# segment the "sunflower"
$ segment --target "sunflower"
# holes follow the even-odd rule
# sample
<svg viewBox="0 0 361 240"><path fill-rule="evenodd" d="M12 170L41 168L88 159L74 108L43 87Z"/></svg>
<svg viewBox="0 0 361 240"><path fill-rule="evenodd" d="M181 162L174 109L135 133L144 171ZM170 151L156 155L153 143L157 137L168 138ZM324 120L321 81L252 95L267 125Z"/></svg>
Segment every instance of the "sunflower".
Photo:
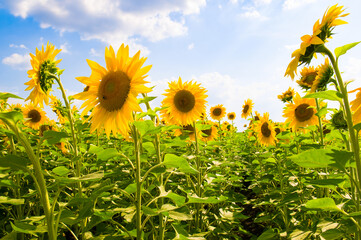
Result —
<svg viewBox="0 0 361 240"><path fill-rule="evenodd" d="M351 109L353 112L352 117L354 125L361 122L361 88L357 88L357 89L351 91L348 93L352 93L358 91L356 95L356 99L350 102L351 108Z"/></svg>
<svg viewBox="0 0 361 240"><path fill-rule="evenodd" d="M280 95L278 95L278 99L279 99L284 102L286 103L287 102L292 102L292 100L294 96L295 93L293 88L289 87L287 91L284 92Z"/></svg>
<svg viewBox="0 0 361 240"><path fill-rule="evenodd" d="M257 138L260 144L268 146L269 145L275 145L276 143L276 133L274 128L274 124L269 120L269 115L268 113L264 113L256 127L255 130L257 134Z"/></svg>
<svg viewBox="0 0 361 240"><path fill-rule="evenodd" d="M232 113L228 113L227 116L229 120L233 121L235 119L236 115L234 112L230 112Z"/></svg>
<svg viewBox="0 0 361 240"><path fill-rule="evenodd" d="M50 99L51 99L50 104L51 107L53 112L56 113L57 116L60 124L63 124L67 121L66 114L65 110L66 111L64 107L59 99L52 95L51 94Z"/></svg>
<svg viewBox="0 0 361 240"><path fill-rule="evenodd" d="M315 92L317 90L319 91L323 91L327 89L327 85L330 81L333 74L333 69L330 64L328 58L326 58L325 61L325 63L318 66L318 73L315 80L314 80L311 88L311 92Z"/></svg>
<svg viewBox="0 0 361 240"><path fill-rule="evenodd" d="M169 114L168 119L171 119L175 124L180 125L188 125L193 124L193 122L200 118L201 114L205 109L206 99L207 95L205 93L208 91L195 82L191 81L186 82L182 83L182 80L179 76L178 82L174 81L169 83L169 89L167 89L165 94L166 98L162 102L162 106L167 108L166 114Z"/></svg>
<svg viewBox="0 0 361 240"><path fill-rule="evenodd" d="M294 99L294 103L290 103L286 105L287 108L282 112L284 113L283 117L287 118L285 122L290 122L290 127L292 127L293 131L295 131L300 127L305 127L310 125L314 125L318 124L318 117L315 115L316 111L315 112L316 106L315 99L301 98L299 94L297 93Z"/></svg>
<svg viewBox="0 0 361 240"><path fill-rule="evenodd" d="M300 57L301 57L300 50L301 49L297 49L291 54L291 58L293 58L287 67L286 71L284 76L290 76L292 80L293 78L294 80L295 74L297 74L297 69Z"/></svg>
<svg viewBox="0 0 361 240"><path fill-rule="evenodd" d="M16 104L10 104L9 109L9 111L15 111L22 112L23 107L22 104L18 103Z"/></svg>
<svg viewBox="0 0 361 240"><path fill-rule="evenodd" d="M242 112L241 117L245 119L247 119L247 117L251 114L252 110L254 104L251 99L247 99L242 107Z"/></svg>
<svg viewBox="0 0 361 240"><path fill-rule="evenodd" d="M212 141L218 137L218 132L217 128L213 122L207 120L206 125L209 125L209 127L210 128L201 130L201 139L205 142Z"/></svg>
<svg viewBox="0 0 361 240"><path fill-rule="evenodd" d="M179 136L183 134L184 135L188 135L191 141L195 141L195 133L194 128L192 124L187 124L189 125L180 126L183 127L179 129L175 129L174 132L174 136ZM200 133L198 129L197 132L198 137Z"/></svg>
<svg viewBox="0 0 361 240"><path fill-rule="evenodd" d="M299 80L297 82L301 88L302 88L306 90L312 89L311 88L318 74L318 69L312 66L308 67L304 67L301 71L300 74L301 76Z"/></svg>
<svg viewBox="0 0 361 240"><path fill-rule="evenodd" d="M44 111L39 107L37 107L30 103L30 104L25 105L23 109L23 115L26 120L25 123L26 124L32 128L35 129L39 129L39 128L43 123L47 121L47 118Z"/></svg>
<svg viewBox="0 0 361 240"><path fill-rule="evenodd" d="M49 94L52 90L52 86L54 82L54 78L49 74L55 74L59 71L57 64L62 60L55 60L56 55L62 50L60 49L55 49L54 45L48 43L44 51L44 44L41 51L36 48L36 54L34 55L30 53L32 69L27 72L28 77L32 79L24 84L29 86L25 90L27 91L33 89L28 98L24 101L30 100L35 106L39 105L43 108L43 101L47 106L49 103Z"/></svg>
<svg viewBox="0 0 361 240"><path fill-rule="evenodd" d="M217 120L221 120L226 114L226 108L221 104L219 104L213 107L211 107L210 111L210 115L212 119Z"/></svg>
<svg viewBox="0 0 361 240"><path fill-rule="evenodd" d="M333 28L338 25L347 24L347 22L343 20L339 19L340 18L349 15L349 13L342 14L344 11L343 6L338 6L338 4L336 4L327 9L322 18L321 23L320 23L318 19L315 24L320 31L319 36L324 42L326 39L331 37Z"/></svg>
<svg viewBox="0 0 361 240"><path fill-rule="evenodd" d="M142 66L147 58L140 58L140 50L133 57L129 57L129 47L122 44L116 54L111 46L105 48L105 56L106 68L91 60L86 60L92 71L90 77L77 77L76 79L90 87L86 90L73 96L74 98L85 101L82 105L83 110L81 116L83 116L93 109L89 117L91 120L91 126L90 131L93 132L97 129L101 131L104 129L109 138L111 131L114 135L119 133L126 137L128 136L130 130L129 123L133 121L133 111L141 112L142 110L137 102L136 96L140 93L147 93L152 90L144 85L146 74L151 68L151 65L143 67Z"/></svg>

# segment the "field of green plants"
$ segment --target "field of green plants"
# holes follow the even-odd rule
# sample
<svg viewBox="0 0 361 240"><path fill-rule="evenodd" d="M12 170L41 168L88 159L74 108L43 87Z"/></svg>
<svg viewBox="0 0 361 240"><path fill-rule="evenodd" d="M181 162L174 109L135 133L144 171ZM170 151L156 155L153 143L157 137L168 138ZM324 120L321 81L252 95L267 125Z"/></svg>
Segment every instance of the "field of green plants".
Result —
<svg viewBox="0 0 361 240"><path fill-rule="evenodd" d="M61 83L61 61L55 58L60 51L50 43L30 54L32 68L27 72L29 77L26 90L30 92L25 105L9 104L10 100L21 98L11 93L0 93L0 239L8 239L134 239L198 239L262 239L317 239L321 240L342 239L361 239L361 168L359 132L361 128L361 89L347 89L348 83L343 80L337 61L360 42L347 44L331 51L326 46L336 26L346 24L343 6L334 5L328 8L320 19L314 23L312 35L302 35L300 48L294 51L285 74L298 83L304 91L297 93L291 87L277 97L284 102L284 122L273 122L269 113L259 113L253 109L252 99L239 99L245 103L239 113L229 112L221 103L207 110L207 90L195 81L178 80L169 83L169 87L162 96L152 96L151 83L147 83L147 74L151 68L139 51L133 56L129 56L129 47L123 44L116 51L110 46L104 50L106 67L87 59L92 75L75 78L84 84L84 91L72 96L67 96ZM239 131L234 125L241 117L249 121L244 131ZM44 109L47 105L58 115L56 120L49 119ZM315 55L325 63L317 66L311 65ZM153 99L163 97L162 106L153 106ZM83 101L80 110L75 107L74 98ZM339 108L328 108L328 102L335 102ZM349 99L349 93L356 93L356 99ZM62 99L53 96L57 90Z"/></svg>

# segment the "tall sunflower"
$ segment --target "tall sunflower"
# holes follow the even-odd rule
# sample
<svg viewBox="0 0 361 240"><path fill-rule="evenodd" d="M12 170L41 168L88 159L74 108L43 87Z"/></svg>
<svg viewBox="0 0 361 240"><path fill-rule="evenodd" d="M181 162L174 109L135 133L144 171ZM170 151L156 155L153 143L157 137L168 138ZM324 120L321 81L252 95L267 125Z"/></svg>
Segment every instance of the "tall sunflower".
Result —
<svg viewBox="0 0 361 240"><path fill-rule="evenodd" d="M162 104L163 107L167 107L165 114L163 114L163 118L170 120L174 123L178 125L191 125L195 121L199 119L202 113L205 109L206 99L207 95L205 93L208 91L195 82L191 81L186 82L182 83L182 80L179 76L178 82L174 81L169 83L169 89L165 90L168 93L162 94L167 97L163 99Z"/></svg>
<svg viewBox="0 0 361 240"><path fill-rule="evenodd" d="M245 119L247 119L248 116L251 115L253 106L254 104L251 99L247 99L242 107L242 112L241 117Z"/></svg>
<svg viewBox="0 0 361 240"><path fill-rule="evenodd" d="M33 89L30 94L25 101L30 100L35 106L40 105L42 108L44 101L47 106L49 103L49 94L52 90L52 86L54 82L54 78L48 74L55 74L59 71L57 64L62 60L55 60L56 55L62 50L54 48L56 47L48 42L44 51L44 46L43 44L41 51L36 48L36 52L34 56L32 53L30 53L32 69L27 72L28 77L32 79L24 84L29 86L25 90L27 91Z"/></svg>
<svg viewBox="0 0 361 240"><path fill-rule="evenodd" d="M45 113L42 109L42 108L35 106L34 105L30 103L30 104L25 105L23 109L23 115L26 120L25 123L27 125L34 129L39 129L39 128L42 124L48 120L48 119L45 114Z"/></svg>
<svg viewBox="0 0 361 240"><path fill-rule="evenodd" d="M299 94L297 93L294 99L294 103L290 103L285 106L287 107L283 112L283 117L287 118L285 122L290 122L290 127L292 127L293 131L295 131L300 127L306 127L310 125L314 125L318 124L318 117L314 114L316 114L316 106L315 99L301 98Z"/></svg>
<svg viewBox="0 0 361 240"><path fill-rule="evenodd" d="M235 119L236 115L234 112L230 112L232 113L228 113L227 116L229 120L233 121Z"/></svg>
<svg viewBox="0 0 361 240"><path fill-rule="evenodd" d="M210 115L212 119L217 120L221 120L226 114L226 108L221 104L219 104L213 107L211 107L210 111Z"/></svg>
<svg viewBox="0 0 361 240"><path fill-rule="evenodd" d="M105 56L106 68L91 60L86 60L92 71L90 77L77 77L76 79L88 86L86 91L74 95L74 98L85 101L80 108L84 108L81 115L83 116L93 109L89 117L91 120L91 126L90 131L93 132L97 129L102 130L104 129L107 136L109 137L111 133L115 134L119 133L126 137L128 136L130 131L129 122L133 122L133 111L142 111L137 101L136 97L141 93L147 93L152 90L145 86L146 81L143 79L148 75L144 75L151 69L151 65L142 67L146 59L145 57L140 58L140 50L133 57L129 57L129 47L122 44L116 54L111 46L105 48Z"/></svg>
<svg viewBox="0 0 361 240"><path fill-rule="evenodd" d="M259 122L256 126L255 131L257 134L257 138L260 144L268 146L269 145L275 145L276 143L276 134L275 130L274 125L273 123L269 121L269 115L268 113L264 113L263 117L261 117Z"/></svg>

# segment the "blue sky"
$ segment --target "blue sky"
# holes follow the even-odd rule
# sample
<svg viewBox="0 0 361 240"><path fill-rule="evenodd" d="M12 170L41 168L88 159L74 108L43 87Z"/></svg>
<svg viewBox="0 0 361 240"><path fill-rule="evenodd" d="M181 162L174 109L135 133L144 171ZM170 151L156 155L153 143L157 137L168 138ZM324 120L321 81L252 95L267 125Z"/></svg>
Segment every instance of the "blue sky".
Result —
<svg viewBox="0 0 361 240"><path fill-rule="evenodd" d="M141 55L147 57L146 65L153 65L148 78L149 86L155 86L154 91L148 95L159 96L151 105L159 106L168 82L176 79L180 76L184 81L195 80L208 90L208 109L217 104L223 104L229 112L236 112L236 123L239 128L248 121L240 118L242 105L248 97L255 103L254 109L260 113L269 112L271 120L283 122L282 111L284 104L276 97L291 86L301 92L294 81L283 76L291 57L291 52L299 47L301 35L312 34L312 26L317 19L321 18L326 9L336 3L345 6L347 12L351 14L344 19L350 24L335 27L335 36L326 44L330 50L342 45L361 40L361 1L355 0L220 0L122 0L64 0L1 0L0 7L0 91L14 93L26 98L29 93L24 91L28 79L26 71L30 69L29 54L49 41L62 50L57 59L62 59L59 67L66 70L62 76L63 85L70 95L83 90L84 86L74 78L78 76L90 76L90 70L85 59L94 60L104 66L104 49L111 44L116 49L122 43L129 44L132 55L141 49ZM357 46L340 59L340 67L344 74L344 80L355 80L348 89L360 87L361 69L361 46ZM324 61L321 55L314 65ZM60 96L58 90L55 95Z"/></svg>

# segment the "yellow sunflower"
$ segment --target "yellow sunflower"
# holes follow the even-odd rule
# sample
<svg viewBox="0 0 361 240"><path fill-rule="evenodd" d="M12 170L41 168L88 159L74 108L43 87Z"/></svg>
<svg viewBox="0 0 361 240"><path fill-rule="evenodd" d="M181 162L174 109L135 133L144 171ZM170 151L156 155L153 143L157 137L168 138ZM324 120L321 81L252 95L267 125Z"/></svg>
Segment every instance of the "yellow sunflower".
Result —
<svg viewBox="0 0 361 240"><path fill-rule="evenodd" d="M248 116L251 115L253 106L254 104L251 99L247 99L242 107L242 112L241 117L245 119L247 119Z"/></svg>
<svg viewBox="0 0 361 240"><path fill-rule="evenodd" d="M236 115L234 112L230 112L232 113L228 113L227 116L229 120L233 121L235 119Z"/></svg>
<svg viewBox="0 0 361 240"><path fill-rule="evenodd" d="M284 92L280 95L278 95L278 99L279 99L284 102L286 103L287 102L292 102L292 100L294 96L295 93L293 88L289 87L287 91Z"/></svg>
<svg viewBox="0 0 361 240"><path fill-rule="evenodd" d="M213 107L211 107L210 111L210 115L212 119L216 120L220 120L226 115L226 111L225 106L224 108L222 104L219 104Z"/></svg>
<svg viewBox="0 0 361 240"><path fill-rule="evenodd" d="M348 92L351 93L358 91L356 95L356 99L350 102L352 112L354 113L352 115L353 123L356 124L361 122L361 88L358 88Z"/></svg>
<svg viewBox="0 0 361 240"><path fill-rule="evenodd" d="M50 104L51 107L53 112L56 113L57 116L60 124L63 124L67 121L66 114L65 110L66 111L64 107L59 99L52 95L51 94L50 99L51 99Z"/></svg>
<svg viewBox="0 0 361 240"><path fill-rule="evenodd" d="M205 129L201 130L201 139L205 142L212 141L218 137L218 132L217 128L213 122L209 121L208 120L205 124L211 126L207 129Z"/></svg>
<svg viewBox="0 0 361 240"><path fill-rule="evenodd" d="M170 120L174 123L178 125L188 125L193 124L193 122L199 119L202 113L205 109L206 99L207 95L205 93L208 91L195 82L191 81L186 82L182 83L182 80L179 76L178 82L174 81L169 83L169 89L165 90L168 93L162 94L167 97L162 101L162 107L167 107L166 114L163 114L163 118Z"/></svg>
<svg viewBox="0 0 361 240"><path fill-rule="evenodd" d="M312 66L309 67L305 67L301 70L300 74L301 76L299 80L297 81L296 81L299 85L302 88L306 90L312 89L311 88L318 74L318 69Z"/></svg>
<svg viewBox="0 0 361 240"><path fill-rule="evenodd" d="M133 111L141 112L142 110L139 105L136 98L141 93L147 93L152 90L145 86L146 81L143 79L148 75L144 75L151 69L151 65L142 67L146 59L145 57L140 58L140 50L133 57L129 57L129 47L122 44L115 55L112 45L105 49L105 56L106 68L91 60L86 60L92 71L90 77L77 77L76 79L90 87L86 90L73 96L74 98L85 101L80 108L85 108L80 116L83 116L93 109L89 117L91 120L91 126L90 131L93 132L97 129L101 131L104 129L107 136L109 137L111 133L115 134L119 133L126 137L128 136L130 130L129 123L133 121Z"/></svg>
<svg viewBox="0 0 361 240"><path fill-rule="evenodd" d="M320 36L322 40L327 40L326 39L331 37L333 28L338 25L347 24L347 22L338 18L348 16L349 14L350 13L342 14L344 11L343 6L338 6L338 4L336 4L327 9L322 18L322 19L320 24L318 19L316 23L316 24L321 33L318 35Z"/></svg>
<svg viewBox="0 0 361 240"><path fill-rule="evenodd" d="M325 61L325 63L317 67L318 73L315 80L314 80L311 88L311 92L315 92L316 90L321 91L323 91L327 89L327 85L330 81L333 74L333 69L329 62L328 58L326 58Z"/></svg>
<svg viewBox="0 0 361 240"><path fill-rule="evenodd" d="M23 115L26 121L25 122L27 125L34 129L39 129L39 128L42 124L48 120L48 119L46 116L44 111L39 107L37 107L30 103L30 104L25 105L23 109Z"/></svg>
<svg viewBox="0 0 361 240"><path fill-rule="evenodd" d="M194 128L192 124L187 124L189 125L180 126L183 128L178 129L174 129L174 136L177 136L175 137L182 135L182 134L187 135L188 135L191 141L195 141L195 135ZM201 131L197 130L197 134L199 137L200 132Z"/></svg>
<svg viewBox="0 0 361 240"><path fill-rule="evenodd" d="M11 111L15 111L22 112L23 107L22 104L18 103L16 104L10 104L9 110Z"/></svg>
<svg viewBox="0 0 361 240"><path fill-rule="evenodd" d="M297 69L300 59L301 56L300 49L296 49L291 55L291 58L293 58L289 64L287 68L284 76L290 76L292 80L294 79L295 75L296 73L297 75Z"/></svg>
<svg viewBox="0 0 361 240"><path fill-rule="evenodd" d="M269 120L269 115L268 113L264 113L256 127L255 130L257 134L257 139L261 145L265 145L266 146L271 145L275 145L276 143L276 133L274 128L274 124Z"/></svg>
<svg viewBox="0 0 361 240"><path fill-rule="evenodd" d="M44 51L44 46L43 44L41 51L36 48L36 54L34 55L30 53L32 69L27 72L28 77L32 79L24 84L29 86L25 90L27 91L33 89L30 94L26 101L30 99L35 106L40 105L42 108L44 101L47 106L49 103L49 94L52 89L52 86L55 80L48 73L56 74L58 70L57 64L62 60L55 60L56 55L62 50L60 49L55 49L54 45L48 43Z"/></svg>
<svg viewBox="0 0 361 240"><path fill-rule="evenodd" d="M318 117L315 115L316 111L316 106L315 99L301 98L299 94L297 92L294 99L294 103L290 103L285 106L287 107L283 112L283 117L287 118L285 122L290 122L290 127L292 127L292 130L295 131L300 127L305 127L318 124Z"/></svg>

